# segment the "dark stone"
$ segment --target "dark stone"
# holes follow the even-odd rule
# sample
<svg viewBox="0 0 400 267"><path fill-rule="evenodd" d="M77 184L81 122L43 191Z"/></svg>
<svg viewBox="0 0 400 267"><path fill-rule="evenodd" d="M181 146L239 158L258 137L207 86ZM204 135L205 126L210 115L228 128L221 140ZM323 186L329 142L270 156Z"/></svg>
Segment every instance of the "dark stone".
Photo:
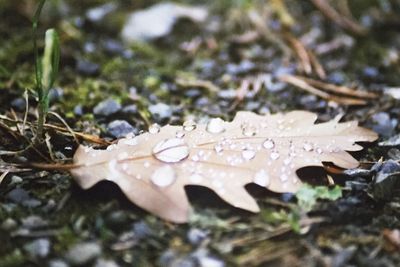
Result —
<svg viewBox="0 0 400 267"><path fill-rule="evenodd" d="M25 190L21 188L15 188L8 193L7 198L13 202L18 204L23 202L29 199L30 199L29 193Z"/></svg>
<svg viewBox="0 0 400 267"><path fill-rule="evenodd" d="M26 106L26 102L24 98L17 98L15 99L11 102L11 106L18 111L24 111Z"/></svg>

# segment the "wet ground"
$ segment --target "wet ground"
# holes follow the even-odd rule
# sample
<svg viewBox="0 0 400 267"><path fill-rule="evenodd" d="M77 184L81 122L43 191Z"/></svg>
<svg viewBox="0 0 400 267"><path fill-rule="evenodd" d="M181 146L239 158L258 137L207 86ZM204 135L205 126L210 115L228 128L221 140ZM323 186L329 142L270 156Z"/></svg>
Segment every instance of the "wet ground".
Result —
<svg viewBox="0 0 400 267"><path fill-rule="evenodd" d="M400 266L400 235L399 152L400 38L399 3L395 1L337 1L335 9L358 26L333 20L324 8L307 1L265 1L179 1L189 6L202 4L201 8L167 16L177 16L177 22L161 36L151 36L148 29L133 40L120 33L130 13L154 5L158 1L84 1L55 1L46 3L39 25L39 47L43 47L43 34L46 28L56 27L61 39L60 71L55 87L50 90L50 110L46 132L47 142L27 151L35 131L18 129L16 121L26 119L26 123L35 127L37 108L34 89L34 69L31 24L36 2L28 0L16 3L9 1L0 2L0 115L0 178L0 266L264 266ZM78 138L81 144L95 145L89 136L100 136L103 143L120 138L131 132L138 134L152 124L179 124L188 119L203 121L211 117L221 117L230 121L238 110L245 110L263 114L289 111L296 109L308 110L317 113L321 122L343 113L343 120L357 119L362 126L373 129L381 138L353 155L360 160L362 168L346 172L334 169L327 180L325 170L306 168L299 173L310 183L321 185L328 191L329 181L341 186L342 197L319 201L308 210L293 194L276 194L252 185L247 187L262 209L258 215L232 208L207 189L195 187L185 188L196 213L188 224L176 225L162 220L138 208L127 200L116 185L104 181L88 191L81 190L67 172L26 169L9 164L25 162L69 163L78 145L67 130L58 130L51 126L66 127L56 113L75 131L89 135ZM349 105L343 102L343 94L331 92L326 96L302 90L296 84L281 79L283 74L323 81L322 90L328 85L344 85L357 91L356 99L366 102L359 105ZM361 91L377 94L376 98L363 98ZM20 154L8 152L23 150Z"/></svg>

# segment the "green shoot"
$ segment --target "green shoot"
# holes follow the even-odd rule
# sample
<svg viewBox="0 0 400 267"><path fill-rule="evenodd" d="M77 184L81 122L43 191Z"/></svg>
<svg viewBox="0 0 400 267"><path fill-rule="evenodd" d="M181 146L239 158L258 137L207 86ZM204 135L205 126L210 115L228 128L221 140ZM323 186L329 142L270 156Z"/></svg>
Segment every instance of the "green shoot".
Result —
<svg viewBox="0 0 400 267"><path fill-rule="evenodd" d="M38 141L42 140L43 132L43 128L48 110L49 106L49 91L52 87L57 77L59 64L60 52L59 38L57 32L53 29L46 30L45 39L44 54L41 60L39 58L36 35L38 22L42 8L46 0L42 0L39 4L33 20L33 42L34 48L35 70L36 84L35 88L38 98L38 117L36 139Z"/></svg>

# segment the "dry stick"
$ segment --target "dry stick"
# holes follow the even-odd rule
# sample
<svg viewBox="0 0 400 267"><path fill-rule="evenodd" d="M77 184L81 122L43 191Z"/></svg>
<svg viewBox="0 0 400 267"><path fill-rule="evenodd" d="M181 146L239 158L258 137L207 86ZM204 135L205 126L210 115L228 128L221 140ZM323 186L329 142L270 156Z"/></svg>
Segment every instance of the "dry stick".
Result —
<svg viewBox="0 0 400 267"><path fill-rule="evenodd" d="M7 175L10 171L8 170L4 171L0 176L0 186L2 182Z"/></svg>
<svg viewBox="0 0 400 267"><path fill-rule="evenodd" d="M74 139L77 144L79 144L79 140L77 138L75 133L72 129L67 123L59 114L55 112L49 111L48 113L55 116L56 118L60 120L62 124L64 124L68 131L70 132Z"/></svg>
<svg viewBox="0 0 400 267"><path fill-rule="evenodd" d="M310 59L307 50L302 43L291 35L289 34L284 34L285 37L288 41L289 42L300 61L300 63L304 72L309 75L312 73L312 67Z"/></svg>
<svg viewBox="0 0 400 267"><path fill-rule="evenodd" d="M300 79L311 85L316 86L314 87L319 87L327 91L356 97L361 98L374 99L378 97L378 95L377 94L365 91L355 90L345 86L337 86L339 85L325 83L320 81L304 77L296 76L295 77Z"/></svg>
<svg viewBox="0 0 400 267"><path fill-rule="evenodd" d="M325 70L321 64L318 60L315 54L311 50L307 50L309 58L313 67L313 68L320 79L324 79L326 78L326 74Z"/></svg>
<svg viewBox="0 0 400 267"><path fill-rule="evenodd" d="M220 91L220 89L215 85L211 82L206 80L201 80L195 79L197 80L191 80L179 78L178 77L175 81L177 84L183 87L194 87L203 88L209 91L209 92L216 93Z"/></svg>
<svg viewBox="0 0 400 267"><path fill-rule="evenodd" d="M327 0L310 0L321 12L326 17L331 20L342 28L356 35L360 36L364 36L368 33L367 29L351 19L340 14L332 7L329 4Z"/></svg>
<svg viewBox="0 0 400 267"><path fill-rule="evenodd" d="M73 131L73 132L76 136L88 141L102 145L108 145L112 143L96 136L92 135ZM64 134L66 133L70 133L71 132L67 129L56 125L49 124L45 123L47 124L44 124L44 127L48 129L52 129L56 131L60 132ZM0 120L2 120L14 123L21 123L23 122L17 119L13 119L6 116L0 114ZM27 121L27 125L33 126L33 124ZM2 126L1 124L0 122L0 126Z"/></svg>
<svg viewBox="0 0 400 267"><path fill-rule="evenodd" d="M29 109L29 101L28 94L27 90L24 91L25 105L25 109L23 121L22 130L22 135L25 135L25 128L27 120L28 113Z"/></svg>
<svg viewBox="0 0 400 267"><path fill-rule="evenodd" d="M283 75L278 78L282 81L293 85L310 93L318 96L326 100L335 102L346 105L363 105L367 104L367 102L363 100L353 98L343 97L339 97L333 96L327 93L312 86L303 80L291 75Z"/></svg>

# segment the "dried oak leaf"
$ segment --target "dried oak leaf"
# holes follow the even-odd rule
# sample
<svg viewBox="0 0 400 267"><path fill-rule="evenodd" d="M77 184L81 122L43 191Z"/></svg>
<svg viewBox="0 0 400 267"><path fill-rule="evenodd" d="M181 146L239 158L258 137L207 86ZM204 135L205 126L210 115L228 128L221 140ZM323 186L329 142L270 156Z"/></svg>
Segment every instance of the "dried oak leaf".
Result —
<svg viewBox="0 0 400 267"><path fill-rule="evenodd" d="M359 162L345 151L357 151L363 148L354 142L375 141L378 135L373 132L357 126L357 121L339 123L340 116L329 122L314 124L318 115L305 111L293 111L286 114L278 114L261 116L250 112L239 112L231 123L218 118L211 119L207 124L198 124L188 121L182 126L151 126L149 131L138 136L121 139L117 144L110 145L106 150L95 150L89 147L80 146L74 156L74 163L78 166L71 171L79 185L86 189L103 180L115 182L131 201L142 208L167 220L179 223L187 222L190 212L190 206L184 189L185 185L196 185L208 187L213 190L225 201L236 207L255 212L259 211L258 205L243 187L247 184L255 183L275 192L295 192L302 184L296 174L297 169L307 166L322 166L322 162L332 162L342 168L355 168Z"/></svg>

